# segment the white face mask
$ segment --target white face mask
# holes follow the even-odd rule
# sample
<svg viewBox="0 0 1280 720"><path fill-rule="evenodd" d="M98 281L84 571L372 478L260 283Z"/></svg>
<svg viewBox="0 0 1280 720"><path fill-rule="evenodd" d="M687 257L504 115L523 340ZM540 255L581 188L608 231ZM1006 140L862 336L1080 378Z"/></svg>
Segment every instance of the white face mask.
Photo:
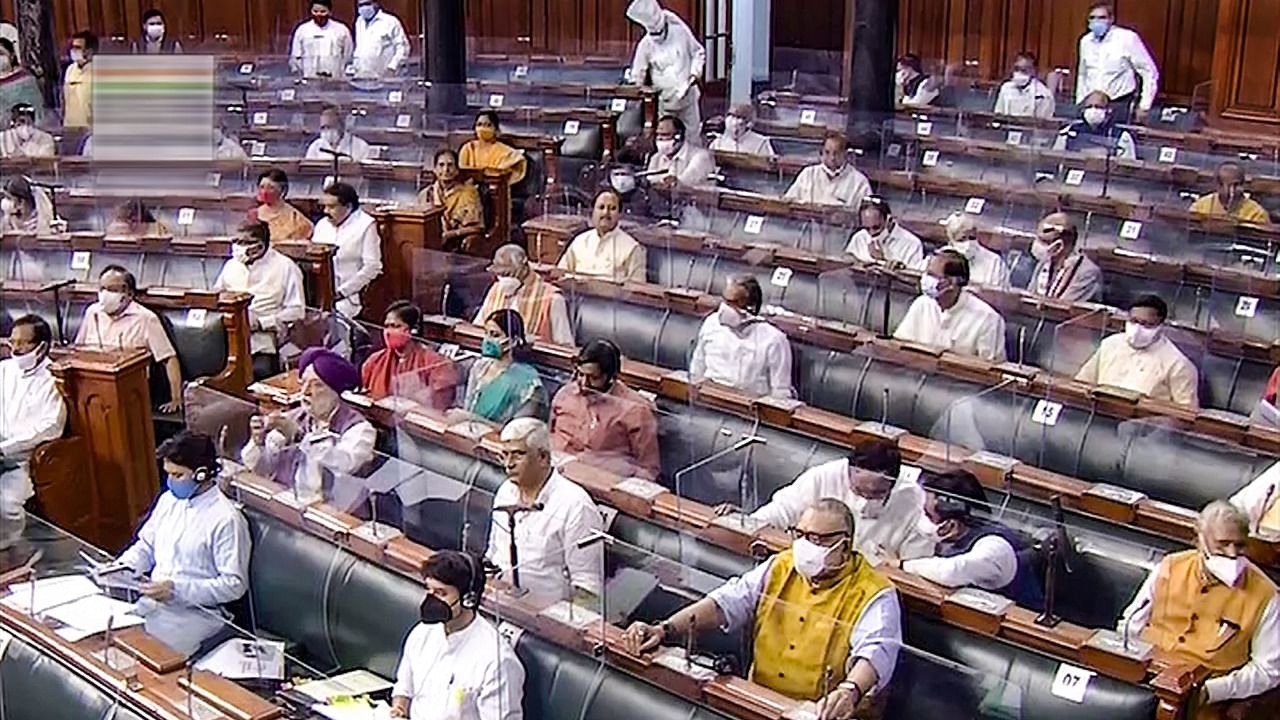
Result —
<svg viewBox="0 0 1280 720"><path fill-rule="evenodd" d="M79 64L83 63L85 60L85 55L84 51L76 49L72 49L69 54L71 62Z"/></svg>
<svg viewBox="0 0 1280 720"><path fill-rule="evenodd" d="M616 191L625 195L634 191L636 184L635 176L629 172L623 171L616 171L610 174L610 184Z"/></svg>
<svg viewBox="0 0 1280 720"><path fill-rule="evenodd" d="M100 289L98 293L98 300L103 310L109 315L113 315L120 311L124 306L127 298L123 292Z"/></svg>
<svg viewBox="0 0 1280 720"><path fill-rule="evenodd" d="M920 283L921 292L926 296L931 298L936 299L942 294L941 285L942 280L930 274L926 273L921 276Z"/></svg>
<svg viewBox="0 0 1280 720"><path fill-rule="evenodd" d="M15 130L18 138L23 141L30 140L34 133L34 127L28 124L24 123L16 126Z"/></svg>
<svg viewBox="0 0 1280 720"><path fill-rule="evenodd" d="M320 132L320 137L325 143L331 147L336 147L341 138L341 134L336 128L323 128Z"/></svg>
<svg viewBox="0 0 1280 720"><path fill-rule="evenodd" d="M747 323L748 316L736 307L726 302L722 302L718 311L718 319L721 325L732 330L738 330Z"/></svg>
<svg viewBox="0 0 1280 720"><path fill-rule="evenodd" d="M1231 587L1235 586L1239 579L1245 573L1246 561L1245 556L1238 556L1234 558L1220 555L1205 555L1205 567L1208 572L1224 584Z"/></svg>
<svg viewBox="0 0 1280 720"><path fill-rule="evenodd" d="M1100 126L1105 120L1107 116L1106 109L1098 107L1087 107L1082 114L1083 118L1088 125L1095 127Z"/></svg>
<svg viewBox="0 0 1280 720"><path fill-rule="evenodd" d="M501 293L505 296L509 296L515 294L520 288L522 284L519 279L511 276L501 276L497 278L496 283Z"/></svg>
<svg viewBox="0 0 1280 720"><path fill-rule="evenodd" d="M733 115L725 117L725 129L726 133L735 138L739 137L746 129L746 123L743 119Z"/></svg>
<svg viewBox="0 0 1280 720"><path fill-rule="evenodd" d="M13 215L16 210L16 202L11 198L5 197L0 200L0 214L7 215Z"/></svg>
<svg viewBox="0 0 1280 720"><path fill-rule="evenodd" d="M38 347L34 350L24 355L15 355L14 359L18 367L24 372L28 372L35 368L43 358L42 348Z"/></svg>
<svg viewBox="0 0 1280 720"><path fill-rule="evenodd" d="M1145 326L1132 321L1126 321L1125 336L1128 343L1135 349L1145 349L1155 343L1162 335L1163 326L1151 327Z"/></svg>
<svg viewBox="0 0 1280 720"><path fill-rule="evenodd" d="M1031 254L1038 262L1045 262L1049 260L1061 250L1061 247L1057 241L1049 243L1039 240L1034 240L1031 249Z"/></svg>
<svg viewBox="0 0 1280 720"><path fill-rule="evenodd" d="M884 498L874 499L862 498L859 496L862 500L862 507L858 512L859 516L866 519L877 519L882 515L888 501Z"/></svg>
<svg viewBox="0 0 1280 720"><path fill-rule="evenodd" d="M149 24L146 28L146 32L148 39L154 42L161 40L165 34L165 26L162 24Z"/></svg>
<svg viewBox="0 0 1280 720"><path fill-rule="evenodd" d="M233 259L248 266L251 246L232 243L231 248L231 255Z"/></svg>
<svg viewBox="0 0 1280 720"><path fill-rule="evenodd" d="M1029 73L1018 71L1012 73L1012 81L1017 88L1025 88L1031 83L1032 77Z"/></svg>
<svg viewBox="0 0 1280 720"><path fill-rule="evenodd" d="M841 547L841 543L825 548L815 544L804 538L799 538L793 541L792 547L794 568L803 576L811 581L828 569L830 556Z"/></svg>
<svg viewBox="0 0 1280 720"><path fill-rule="evenodd" d="M669 157L674 155L676 151L676 141L673 139L658 139L655 143L658 152L665 156Z"/></svg>

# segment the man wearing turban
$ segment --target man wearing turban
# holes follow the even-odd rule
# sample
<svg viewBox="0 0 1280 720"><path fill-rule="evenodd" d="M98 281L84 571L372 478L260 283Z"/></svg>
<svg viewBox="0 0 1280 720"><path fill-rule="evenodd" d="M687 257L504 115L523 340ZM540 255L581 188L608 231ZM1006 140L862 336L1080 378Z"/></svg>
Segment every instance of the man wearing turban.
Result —
<svg viewBox="0 0 1280 720"><path fill-rule="evenodd" d="M332 499L335 484L347 480L373 461L376 432L372 424L340 397L342 393L359 387L360 376L357 368L342 356L326 348L314 347L302 352L298 365L302 388L301 407L295 410L250 418L250 439L240 455L243 464L256 473L293 488L300 503Z"/></svg>

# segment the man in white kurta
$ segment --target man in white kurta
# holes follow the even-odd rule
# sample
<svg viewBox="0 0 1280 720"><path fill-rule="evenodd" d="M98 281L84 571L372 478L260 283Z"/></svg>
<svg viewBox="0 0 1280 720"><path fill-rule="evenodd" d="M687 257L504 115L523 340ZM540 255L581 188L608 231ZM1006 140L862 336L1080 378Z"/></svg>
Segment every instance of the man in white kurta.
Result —
<svg viewBox="0 0 1280 720"><path fill-rule="evenodd" d="M720 308L704 320L698 334L689 370L690 378L695 383L708 380L737 389L754 397L792 398L792 355L788 336L759 315L762 305L762 291L757 280L751 276L733 276L727 281Z"/></svg>
<svg viewBox="0 0 1280 720"><path fill-rule="evenodd" d="M56 144L52 135L38 128L35 124L36 110L31 104L23 103L13 106L10 112L10 127L0 133L0 159L11 158L52 158L56 153Z"/></svg>
<svg viewBox="0 0 1280 720"><path fill-rule="evenodd" d="M307 78L343 78L354 51L354 45L350 31L344 24L331 18L331 0L317 0L311 4L312 19L301 24L295 30L291 41L290 70Z"/></svg>
<svg viewBox="0 0 1280 720"><path fill-rule="evenodd" d="M42 443L62 437L67 413L65 402L56 388L48 357L52 339L51 329L43 319L32 314L16 319L10 336L11 357L0 362L0 550L10 548L21 538L25 525L24 505L34 492L28 465L31 453Z"/></svg>
<svg viewBox="0 0 1280 720"><path fill-rule="evenodd" d="M1076 379L1090 384L1116 387L1136 392L1152 399L1184 406L1193 409L1198 408L1198 372L1195 366L1166 335L1167 305L1158 297L1144 294L1131 305L1125 331L1105 338L1095 353L1076 374Z"/></svg>
<svg viewBox="0 0 1280 720"><path fill-rule="evenodd" d="M656 152L650 157L646 170L651 182L667 187L706 187L714 184L712 177L716 170L714 158L710 152L686 140L686 128L682 121L673 116L666 116L659 120L655 134Z"/></svg>
<svg viewBox="0 0 1280 720"><path fill-rule="evenodd" d="M568 600L579 590L601 596L604 579L604 542L587 542L604 531L602 516L587 491L552 469L549 428L537 418L519 418L507 424L501 432L502 457L507 479L495 493L486 559L501 569L508 582L514 582L511 559L512 534L511 523L513 518L519 587L542 599Z"/></svg>
<svg viewBox="0 0 1280 720"><path fill-rule="evenodd" d="M1056 103L1053 93L1038 76L1036 58L1029 53L1023 52L1016 56L1011 77L1001 85L994 108L994 114L1012 117L1044 119L1051 119L1055 114Z"/></svg>
<svg viewBox="0 0 1280 720"><path fill-rule="evenodd" d="M672 114L679 117L691 133L691 143L699 145L702 124L700 109L701 92L698 84L702 78L707 54L686 23L674 12L663 10L656 0L633 0L627 11L627 18L644 27L647 33L638 43L631 67L631 81L638 84L644 83L647 74L658 95L660 115Z"/></svg>
<svg viewBox="0 0 1280 720"><path fill-rule="evenodd" d="M1089 14L1088 31L1079 39L1077 81L1075 98L1080 105L1091 92L1103 92L1110 98L1118 114L1117 122L1126 123L1130 120L1129 109L1136 99L1138 121L1142 121L1153 105L1158 91L1160 73L1155 61L1141 36L1131 29L1117 26L1110 6L1095 3ZM1139 88L1141 78L1141 92L1137 95Z"/></svg>
<svg viewBox="0 0 1280 720"><path fill-rule="evenodd" d="M1006 360L1005 339L1005 322L998 312L968 289L968 265L964 257L951 250L944 250L931 257L921 281L922 294L915 299L894 333L895 339L938 348L955 353L974 356L995 363L1002 363Z"/></svg>
<svg viewBox="0 0 1280 720"><path fill-rule="evenodd" d="M332 151L348 156L352 162L364 162L374 157L371 145L361 138L347 131L345 119L337 108L330 107L321 112L319 136L309 145L305 155L305 159L332 161L333 156L323 151Z"/></svg>
<svg viewBox="0 0 1280 720"><path fill-rule="evenodd" d="M524 668L511 646L490 621L477 613L476 607L486 585L480 561L456 551L437 551L424 563L423 572L427 595L420 609L420 622L414 625L405 642L392 691L392 717L414 720L523 720Z"/></svg>
<svg viewBox="0 0 1280 720"><path fill-rule="evenodd" d="M864 200L860 212L861 228L852 235L845 251L861 262L903 267L915 270L923 270L925 265L922 241L894 217L886 200L872 196Z"/></svg>
<svg viewBox="0 0 1280 720"><path fill-rule="evenodd" d="M1002 288L1008 285L1008 269L1002 257L981 244L979 228L972 214L965 212L952 213L945 226L950 248L964 256L969 264L970 284Z"/></svg>
<svg viewBox="0 0 1280 720"><path fill-rule="evenodd" d="M619 228L621 213L621 199L617 192L611 189L602 191L597 196L593 207L592 222L593 228L578 235L570 244L558 263L558 267L571 273L603 278L619 282L632 282L643 283L647 281L647 250L630 235Z"/></svg>
<svg viewBox="0 0 1280 720"><path fill-rule="evenodd" d="M724 152L751 155L759 157L775 158L778 154L775 150L770 139L754 130L754 111L749 102L732 107L726 115L724 121L724 131L713 140L709 149L713 152Z"/></svg>
<svg viewBox="0 0 1280 720"><path fill-rule="evenodd" d="M919 531L925 495L917 480L918 469L902 466L896 446L890 441L871 439L857 445L848 456L810 468L797 477L794 482L777 490L769 502L752 513L751 517L779 528L793 528L805 510L823 498L835 498L848 506L856 518L853 547L873 560L886 556L909 559L932 555L935 539Z"/></svg>
<svg viewBox="0 0 1280 720"><path fill-rule="evenodd" d="M184 432L165 442L158 450L168 477L168 490L160 496L134 542L116 562L150 578L142 584L142 597L137 604L137 614L146 619L146 631L183 655L192 656L205 642L229 626L230 616L220 607L242 597L248 588L248 572L251 543L247 522L235 505L217 486L217 454L212 440L206 436Z"/></svg>
<svg viewBox="0 0 1280 720"><path fill-rule="evenodd" d="M269 229L265 223L257 222L246 225L233 241L231 258L225 263L214 284L214 289L247 293L252 296L248 311L251 334L251 353L255 356L277 354L277 341L289 324L301 320L305 315L304 281L301 270L293 260L271 247Z"/></svg>
<svg viewBox="0 0 1280 720"><path fill-rule="evenodd" d="M824 141L820 163L806 167L799 174L784 196L786 200L802 203L839 206L851 209L858 208L864 199L873 193L868 179L848 162L848 142L842 135L831 133Z"/></svg>
<svg viewBox="0 0 1280 720"><path fill-rule="evenodd" d="M357 4L357 17L354 22L355 40L353 63L356 78L376 79L394 76L407 61L410 51L410 44L402 23L398 18L382 8L380 3L373 0L359 0Z"/></svg>
<svg viewBox="0 0 1280 720"><path fill-rule="evenodd" d="M1247 516L1252 529L1261 534L1280 534L1280 462L1276 462L1265 470L1256 478L1230 498L1230 503Z"/></svg>
<svg viewBox="0 0 1280 720"><path fill-rule="evenodd" d="M381 241L375 219L360 208L359 196L353 187L344 183L334 183L325 189L319 201L326 215L315 226L312 242L337 246L333 259L337 295L335 308L348 318L357 318L363 308L361 294L382 272L383 266Z"/></svg>

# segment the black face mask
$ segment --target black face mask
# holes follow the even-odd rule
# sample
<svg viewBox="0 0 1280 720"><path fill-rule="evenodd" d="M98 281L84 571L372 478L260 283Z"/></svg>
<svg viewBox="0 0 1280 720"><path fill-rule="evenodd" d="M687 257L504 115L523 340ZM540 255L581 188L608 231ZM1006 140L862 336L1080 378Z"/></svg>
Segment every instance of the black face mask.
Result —
<svg viewBox="0 0 1280 720"><path fill-rule="evenodd" d="M433 595L428 595L421 604L420 609L420 620L425 624L440 624L452 619L452 609L450 605Z"/></svg>

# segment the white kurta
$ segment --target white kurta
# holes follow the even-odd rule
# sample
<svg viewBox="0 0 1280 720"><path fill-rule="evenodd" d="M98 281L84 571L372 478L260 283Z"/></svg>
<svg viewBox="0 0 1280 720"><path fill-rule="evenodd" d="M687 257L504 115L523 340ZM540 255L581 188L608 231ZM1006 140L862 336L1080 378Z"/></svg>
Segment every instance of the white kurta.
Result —
<svg viewBox="0 0 1280 720"><path fill-rule="evenodd" d="M647 255L645 247L623 230L616 228L602 238L597 230L591 229L575 237L558 263L558 267L572 273L604 278L620 282L634 282L643 283L647 281Z"/></svg>
<svg viewBox="0 0 1280 720"><path fill-rule="evenodd" d="M860 205L863 199L872 194L872 189L866 176L848 163L833 177L821 163L804 168L799 174L784 196L786 200L810 204L832 205L855 209Z"/></svg>
<svg viewBox="0 0 1280 720"><path fill-rule="evenodd" d="M1002 363L1006 360L1005 339L1005 322L999 313L981 299L964 290L953 308L944 311L935 299L922 295L916 298L894 333L895 339L941 348L948 351L977 357L996 363Z"/></svg>
<svg viewBox="0 0 1280 720"><path fill-rule="evenodd" d="M31 128L30 134L25 140L20 136L17 128L11 128L0 132L0 159L11 158L50 158L56 156L56 143L52 135L37 128Z"/></svg>
<svg viewBox="0 0 1280 720"><path fill-rule="evenodd" d="M576 587L598 595L602 593L604 572L604 542L596 542L585 548L578 544L604 528L602 516L587 491L553 471L535 500L543 509L515 514L515 539L521 587L541 598L568 599ZM511 536L508 512L493 512L486 559L501 569L509 581ZM501 485L494 497L494 507L519 504L519 489L509 480Z"/></svg>
<svg viewBox="0 0 1280 720"><path fill-rule="evenodd" d="M525 675L522 665L512 648L487 619L478 615L469 626L447 636L443 624L428 625L421 623L414 626L405 642L392 693L393 697L410 698L410 720L521 720L523 716L522 701Z"/></svg>
<svg viewBox="0 0 1280 720"><path fill-rule="evenodd" d="M161 604L145 598L138 602L138 614L146 618L146 631L179 652L189 656L207 639L228 625L229 617L218 607L242 597L248 588L248 571L251 543L247 522L235 505L216 486L190 499L181 500L166 491L158 499L136 540L118 560L140 574L149 574L152 581L173 581L173 598Z"/></svg>
<svg viewBox="0 0 1280 720"><path fill-rule="evenodd" d="M721 134L712 141L709 149L714 152L724 152L745 154L763 157L774 157L778 155L773 146L770 138L751 130L747 130L741 136L736 138L727 132Z"/></svg>
<svg viewBox="0 0 1280 720"><path fill-rule="evenodd" d="M293 260L273 249L268 249L264 255L250 266L231 258L225 263L214 285L215 289L249 293L252 297L249 308L250 323L259 325L261 329L251 335L251 353L275 353L277 336L286 324L300 320L305 316L304 282L301 270Z"/></svg>
<svg viewBox="0 0 1280 720"><path fill-rule="evenodd" d="M302 456L295 470L295 476L291 478L296 495L301 501L324 500L344 509L359 496L358 482L343 482L374 460L377 431L367 419L353 424L340 434L334 433L328 424L311 423L303 427L303 435L296 445ZM250 442L240 452L241 462L252 471L267 476L275 474L279 463L285 460L282 456L291 446L289 438L275 429L267 434L264 444L260 446ZM342 493L342 498L323 498L324 472L327 470L335 475L335 493Z"/></svg>
<svg viewBox="0 0 1280 720"><path fill-rule="evenodd" d="M689 187L703 187L715 184L711 177L716 171L714 156L704 148L685 142L673 156L667 156L657 151L650 157L646 172L656 174L651 178L655 181L662 179L657 173L665 170L667 176L675 176L678 186Z"/></svg>
<svg viewBox="0 0 1280 720"><path fill-rule="evenodd" d="M370 22L357 15L354 22L355 42L353 61L356 78L379 78L393 74L398 71L408 58L410 53L410 43L400 19L384 10L380 9Z"/></svg>
<svg viewBox="0 0 1280 720"><path fill-rule="evenodd" d="M0 362L0 453L8 464L17 465L0 475L0 549L12 545L21 536L25 523L24 504L34 493L28 465L30 455L39 444L62 437L67 413L65 402L56 388L47 357L29 372L24 372L13 357Z"/></svg>
<svg viewBox="0 0 1280 720"><path fill-rule="evenodd" d="M337 228L327 216L315 225L312 241L337 246L333 261L339 299L335 305L338 311L350 318L356 318L362 310L360 293L374 280L381 275L383 267L381 241L375 220L361 209L357 209Z"/></svg>
<svg viewBox="0 0 1280 720"><path fill-rule="evenodd" d="M895 223L887 238L880 241L881 251L885 260L898 263L910 269L923 270L925 266L925 260L922 240L899 223ZM865 229L859 229L851 238L845 251L864 263L878 262L871 253L873 239Z"/></svg>
<svg viewBox="0 0 1280 720"><path fill-rule="evenodd" d="M690 366L690 378L695 382L710 380L739 390L755 397L769 396L786 399L792 398L792 354L788 337L780 330L768 322L761 320L751 322L740 332L736 332L721 324L717 313L712 313L701 325Z"/></svg>
<svg viewBox="0 0 1280 720"><path fill-rule="evenodd" d="M1280 523L1273 525L1265 521L1271 519L1267 516L1275 514L1269 512L1280 503L1280 462L1275 462L1256 478L1230 498L1230 502L1249 517L1250 527L1280 533Z"/></svg>
<svg viewBox="0 0 1280 720"><path fill-rule="evenodd" d="M354 45L350 31L345 25L331 18L323 28L311 20L300 24L294 32L291 43L290 66L292 71L301 73L305 78L313 78L325 75L335 78L344 78L345 69L352 57Z"/></svg>
<svg viewBox="0 0 1280 720"><path fill-rule="evenodd" d="M675 114L686 124L686 130L695 145L701 129L700 103L701 92L694 80L703 76L707 53L683 19L671 11L664 11L667 21L667 30L664 36L656 37L646 33L638 43L631 68L633 82L642 83L647 72L658 95L660 114Z"/></svg>
<svg viewBox="0 0 1280 720"><path fill-rule="evenodd" d="M1114 26L1098 41L1091 32L1081 36L1078 49L1079 65L1077 75L1076 102L1080 104L1091 91L1103 91L1113 100L1127 95L1137 90L1137 78L1142 77L1142 91L1138 105L1143 110L1152 108L1157 92L1160 74L1153 57L1140 36L1128 28Z"/></svg>
<svg viewBox="0 0 1280 720"><path fill-rule="evenodd" d="M960 247L952 246L952 249L964 255L968 261L971 285L985 286L1001 288L1008 287L1008 269L1002 257L997 253L984 247L976 241L972 241L963 252Z"/></svg>
<svg viewBox="0 0 1280 720"><path fill-rule="evenodd" d="M323 149L331 150L349 155L352 162L360 163L371 159L373 155L372 146L361 138L350 133L346 133L339 141L336 146L332 146L322 138L318 137L308 146L305 156L306 160L322 160L332 162L333 156L322 152Z"/></svg>
<svg viewBox="0 0 1280 720"><path fill-rule="evenodd" d="M849 461L845 457L810 468L797 477L794 482L777 490L769 502L752 513L752 517L780 528L789 528L798 523L803 512L821 499L834 497L848 506L855 516L854 548L868 557L877 558L887 553L906 559L925 557L933 554L937 538L919 531L919 521L923 515L924 491L914 479L899 477L882 509L869 508L866 500L854 492L849 479Z"/></svg>
<svg viewBox="0 0 1280 720"><path fill-rule="evenodd" d="M1053 118L1056 107L1056 101L1050 89L1038 78L1034 78L1024 87L1020 87L1010 79L1002 84L994 108L994 113L1002 116L1044 119Z"/></svg>
<svg viewBox="0 0 1280 720"><path fill-rule="evenodd" d="M996 592L1008 586L1015 579L1018 567L1016 551L1008 541L996 534L989 534L978 539L969 551L950 557L933 556L909 560L902 565L903 571L920 576L945 587L954 588L971 586Z"/></svg>

